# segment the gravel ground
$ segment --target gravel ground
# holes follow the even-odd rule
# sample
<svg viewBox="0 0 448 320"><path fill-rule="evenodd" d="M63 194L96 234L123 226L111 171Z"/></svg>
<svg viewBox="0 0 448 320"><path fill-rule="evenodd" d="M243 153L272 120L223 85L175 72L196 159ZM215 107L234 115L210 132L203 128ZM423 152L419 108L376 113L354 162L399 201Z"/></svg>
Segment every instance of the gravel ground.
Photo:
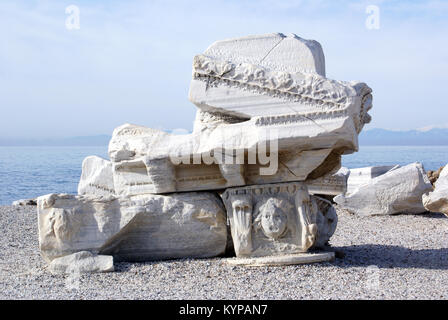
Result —
<svg viewBox="0 0 448 320"><path fill-rule="evenodd" d="M440 214L406 215L360 218L341 211L337 230L330 243L340 258L330 263L277 267L236 267L226 265L223 258L196 260L184 260L144 263L117 263L115 273L72 275L53 275L48 272L38 250L37 221L35 207L20 207L0 206L0 299L448 299L448 219Z"/></svg>

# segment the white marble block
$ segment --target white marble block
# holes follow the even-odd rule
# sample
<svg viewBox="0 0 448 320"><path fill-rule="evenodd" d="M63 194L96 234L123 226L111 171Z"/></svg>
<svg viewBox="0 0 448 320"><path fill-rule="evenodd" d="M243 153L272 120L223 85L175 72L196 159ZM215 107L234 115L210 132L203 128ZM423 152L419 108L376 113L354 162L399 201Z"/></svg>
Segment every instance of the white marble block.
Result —
<svg viewBox="0 0 448 320"><path fill-rule="evenodd" d="M360 186L348 195L338 195L333 200L341 207L361 216L376 215L382 215L398 213L422 213L426 211L422 203L422 195L432 190L432 186L427 176L421 163L413 163L408 165L395 169L370 180L371 181Z"/></svg>
<svg viewBox="0 0 448 320"><path fill-rule="evenodd" d="M112 163L109 161L96 156L90 156L85 158L82 164L82 172L80 181L78 185L78 195L103 196L111 196L115 194L113 175L112 167Z"/></svg>
<svg viewBox="0 0 448 320"><path fill-rule="evenodd" d="M349 169L342 167L336 173L331 172L319 178L315 179L309 179L305 180L308 190L310 194L319 195L329 195L334 196L346 193L347 189L347 179L349 175Z"/></svg>
<svg viewBox="0 0 448 320"><path fill-rule="evenodd" d="M144 261L162 259L202 257L213 257L224 253L227 238L226 219L223 205L217 196L211 193L185 193L166 196L156 195L144 195L126 198L104 197L100 198L94 197L52 194L38 198L39 245L43 257L49 262L56 258L81 251L89 251L95 254L112 255L116 261Z"/></svg>
<svg viewBox="0 0 448 320"><path fill-rule="evenodd" d="M250 186L228 189L221 195L227 210L227 217L230 223L233 244L237 257L252 257L272 255L281 255L306 252L313 246L324 246L335 230L337 222L337 214L328 201L314 196L310 196L304 183L294 182L296 183L288 183Z"/></svg>
<svg viewBox="0 0 448 320"><path fill-rule="evenodd" d="M260 150L270 144L259 141L258 131L242 127L238 130L225 125L228 139L216 131L212 134L180 135L173 135L152 129L134 125L126 124L114 130L113 136L109 146L109 150L113 165L114 187L117 195L124 196L152 193L166 193L178 191L194 191L220 189L234 186L292 181L303 181L318 168L323 168L320 177L340 164L340 154L330 148L311 150L303 150L297 147L288 151L271 152ZM236 157L226 157L217 151L222 150L221 146L232 141L249 145L249 150L258 150L253 153L253 158L244 147L236 147L243 152L237 154L232 148ZM188 163L176 163L177 158L175 154L187 154L183 157ZM278 146L276 139L272 145ZM260 160L260 155L266 158ZM123 157L130 158L125 161Z"/></svg>
<svg viewBox="0 0 448 320"><path fill-rule="evenodd" d="M250 120L255 120L256 125L269 126L288 123L292 126L304 126L311 125L321 129L328 126L327 130L340 121L351 119L359 132L364 124L370 121L370 117L367 113L371 106L371 89L363 83L336 81L325 78L325 65L323 52L319 42L303 39L293 34L287 36L277 33L218 41L213 44L202 54L195 57L193 65L193 79L190 86L189 98L203 112L211 112L215 117L233 117L232 122L245 122L251 124ZM202 113L195 122L200 121L204 117ZM348 123L343 125L346 130Z"/></svg>
<svg viewBox="0 0 448 320"><path fill-rule="evenodd" d="M422 196L422 200L425 208L429 211L434 212L438 212L443 213L448 216L448 165L446 165L440 174L437 180L434 185L434 190Z"/></svg>
<svg viewBox="0 0 448 320"><path fill-rule="evenodd" d="M245 63L258 64L269 69L287 72L293 72L314 73L325 77L325 60L323 51L319 42L312 40L308 40L301 38L294 34L285 35L280 33L270 33L272 34L252 35L238 38L216 41L205 50L204 54L211 57L220 58L227 61L233 61L236 63Z"/></svg>

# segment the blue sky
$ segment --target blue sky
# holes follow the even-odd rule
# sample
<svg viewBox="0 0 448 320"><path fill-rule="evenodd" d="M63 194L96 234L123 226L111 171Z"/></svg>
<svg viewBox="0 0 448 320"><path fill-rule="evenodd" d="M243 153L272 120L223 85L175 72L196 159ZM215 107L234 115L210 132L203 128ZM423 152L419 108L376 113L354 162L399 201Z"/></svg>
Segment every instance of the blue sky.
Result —
<svg viewBox="0 0 448 320"><path fill-rule="evenodd" d="M401 130L448 123L446 89L448 70L448 1L323 1L225 0L153 1L134 0L126 1L7 1L0 2L0 137L59 137L104 134L110 134L115 127L127 122L158 128L172 129L179 128L191 129L195 113L195 106L187 100L193 55L200 53L216 40L254 34L277 32L294 33L304 38L318 40L322 45L325 53L327 77L340 80L362 80L372 87L374 94L373 122L367 126ZM365 27L366 7L372 4L380 7L380 30L370 30ZM80 8L80 30L67 30L65 7L72 4Z"/></svg>

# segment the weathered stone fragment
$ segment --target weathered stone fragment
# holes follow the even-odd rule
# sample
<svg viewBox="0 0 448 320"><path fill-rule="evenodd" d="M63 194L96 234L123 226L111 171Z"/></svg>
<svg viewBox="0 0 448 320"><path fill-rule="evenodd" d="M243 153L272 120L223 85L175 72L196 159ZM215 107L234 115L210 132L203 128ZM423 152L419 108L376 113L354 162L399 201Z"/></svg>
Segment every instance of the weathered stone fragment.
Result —
<svg viewBox="0 0 448 320"><path fill-rule="evenodd" d="M441 166L443 167L438 167L440 168L434 171L431 170L427 171L427 175L431 183L434 185L438 178L439 178L440 174L444 168L446 166Z"/></svg>
<svg viewBox="0 0 448 320"><path fill-rule="evenodd" d="M184 193L166 196L156 195L144 195L126 198L91 198L83 196L61 195L52 194L38 198L39 245L42 255L48 261L80 251L89 251L95 254L113 255L116 261L144 261L158 259L197 257L213 257L223 253L226 245L227 235L225 213L219 198L212 193Z"/></svg>
<svg viewBox="0 0 448 320"><path fill-rule="evenodd" d="M428 179L421 163L413 163L402 167L398 168L372 179L367 183L360 186L348 195L339 195L334 198L334 201L343 208L361 216L376 215L381 215L399 213L421 213L426 211L421 200L423 194L432 190L432 186Z"/></svg>
<svg viewBox="0 0 448 320"><path fill-rule="evenodd" d="M422 200L425 208L429 211L434 212L438 212L443 213L448 216L448 164L443 169L438 176L436 181L434 185L434 190L422 196Z"/></svg>
<svg viewBox="0 0 448 320"><path fill-rule="evenodd" d="M114 271L113 258L112 256L102 255L94 255L87 251L82 251L73 254L54 259L49 265L49 271L55 274L74 273L89 273L110 272Z"/></svg>
<svg viewBox="0 0 448 320"><path fill-rule="evenodd" d="M400 167L399 165L393 165L388 166L375 166L359 168L350 169L347 181L347 195L353 192L359 187L370 182L372 179L377 177L393 169L396 169Z"/></svg>
<svg viewBox="0 0 448 320"><path fill-rule="evenodd" d="M80 181L78 187L78 195L104 196L111 196L115 194L113 177L112 170L112 163L99 157L95 156L90 156L85 158L82 165L82 172Z"/></svg>
<svg viewBox="0 0 448 320"><path fill-rule="evenodd" d="M327 195L334 196L346 193L347 187L347 179L349 175L349 169L343 167L335 173L331 172L319 178L315 179L309 179L305 180L308 190L310 194L321 195Z"/></svg>

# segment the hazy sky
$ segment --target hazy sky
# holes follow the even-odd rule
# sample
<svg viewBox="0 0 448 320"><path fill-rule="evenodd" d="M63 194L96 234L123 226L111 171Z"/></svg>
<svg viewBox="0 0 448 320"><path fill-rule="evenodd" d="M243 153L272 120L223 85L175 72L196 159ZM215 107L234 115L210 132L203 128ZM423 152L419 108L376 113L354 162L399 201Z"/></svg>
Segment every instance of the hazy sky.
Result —
<svg viewBox="0 0 448 320"><path fill-rule="evenodd" d="M195 112L195 106L187 100L193 55L200 53L216 40L254 34L277 32L294 33L304 38L317 40L322 44L326 60L327 77L340 80L362 80L372 87L374 96L374 107L370 112L373 118L370 128L409 129L448 122L447 102L448 52L448 1L295 1L291 0L227 1L210 0L166 1L37 1L1 0L0 8L0 137L58 137L103 134L110 134L115 127L126 122L166 129L183 128L191 130ZM373 4L380 8L380 29L368 30L364 24L367 18L366 7ZM68 16L64 10L72 4L80 8L80 30L68 30L65 24Z"/></svg>

